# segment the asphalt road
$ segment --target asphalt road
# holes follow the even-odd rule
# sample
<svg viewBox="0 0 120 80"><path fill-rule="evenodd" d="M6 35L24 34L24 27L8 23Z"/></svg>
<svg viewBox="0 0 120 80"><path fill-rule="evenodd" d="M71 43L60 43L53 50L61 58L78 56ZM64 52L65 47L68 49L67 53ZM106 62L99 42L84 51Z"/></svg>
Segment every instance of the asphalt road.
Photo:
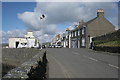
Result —
<svg viewBox="0 0 120 80"><path fill-rule="evenodd" d="M114 55L110 55L105 53L106 52L101 52L93 51L85 49L76 49L60 48L50 48L46 49L47 51L47 57L49 61L49 78L118 78L118 68L119 70L118 63L118 56Z"/></svg>

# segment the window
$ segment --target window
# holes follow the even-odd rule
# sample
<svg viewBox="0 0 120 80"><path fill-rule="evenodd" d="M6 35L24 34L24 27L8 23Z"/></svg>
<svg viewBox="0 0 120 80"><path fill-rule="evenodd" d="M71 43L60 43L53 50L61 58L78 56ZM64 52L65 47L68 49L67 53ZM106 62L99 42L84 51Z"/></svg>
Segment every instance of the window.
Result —
<svg viewBox="0 0 120 80"><path fill-rule="evenodd" d="M71 33L73 34L72 37L74 37L74 32Z"/></svg>
<svg viewBox="0 0 120 80"><path fill-rule="evenodd" d="M80 30L78 30L78 35L80 35Z"/></svg>
<svg viewBox="0 0 120 80"><path fill-rule="evenodd" d="M77 33L76 32L75 30L75 37Z"/></svg>
<svg viewBox="0 0 120 80"><path fill-rule="evenodd" d="M68 41L66 39L66 47L68 45Z"/></svg>
<svg viewBox="0 0 120 80"><path fill-rule="evenodd" d="M71 32L71 37L73 37L73 32Z"/></svg>
<svg viewBox="0 0 120 80"><path fill-rule="evenodd" d="M85 46L85 38L82 38L82 46Z"/></svg>
<svg viewBox="0 0 120 80"><path fill-rule="evenodd" d="M83 25L83 27L86 27L86 25Z"/></svg>
<svg viewBox="0 0 120 80"><path fill-rule="evenodd" d="M66 34L66 40L68 38L68 34Z"/></svg>
<svg viewBox="0 0 120 80"><path fill-rule="evenodd" d="M82 33L84 36L84 32L85 30L86 29L82 28Z"/></svg>
<svg viewBox="0 0 120 80"><path fill-rule="evenodd" d="M75 30L73 33L73 37L75 37Z"/></svg>

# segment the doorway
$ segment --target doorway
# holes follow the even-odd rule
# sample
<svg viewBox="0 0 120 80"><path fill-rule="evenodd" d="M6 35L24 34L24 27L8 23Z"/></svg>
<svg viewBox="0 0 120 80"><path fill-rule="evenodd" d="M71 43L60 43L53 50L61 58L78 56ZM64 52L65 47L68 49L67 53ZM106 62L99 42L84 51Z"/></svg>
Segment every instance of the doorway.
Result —
<svg viewBox="0 0 120 80"><path fill-rule="evenodd" d="M16 45L16 49L18 47L19 43L17 40Z"/></svg>

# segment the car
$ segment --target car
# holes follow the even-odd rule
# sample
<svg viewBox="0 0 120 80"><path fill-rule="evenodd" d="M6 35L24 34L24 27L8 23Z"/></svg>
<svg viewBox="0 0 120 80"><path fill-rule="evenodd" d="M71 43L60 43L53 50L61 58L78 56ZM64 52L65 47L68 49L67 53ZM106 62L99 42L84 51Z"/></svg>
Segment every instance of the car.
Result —
<svg viewBox="0 0 120 80"><path fill-rule="evenodd" d="M62 48L62 46L60 45L56 45L55 48Z"/></svg>
<svg viewBox="0 0 120 80"><path fill-rule="evenodd" d="M58 45L55 45L55 48L58 48Z"/></svg>
<svg viewBox="0 0 120 80"><path fill-rule="evenodd" d="M58 45L58 48L62 48L62 45Z"/></svg>
<svg viewBox="0 0 120 80"><path fill-rule="evenodd" d="M55 48L55 45L51 45L51 48Z"/></svg>

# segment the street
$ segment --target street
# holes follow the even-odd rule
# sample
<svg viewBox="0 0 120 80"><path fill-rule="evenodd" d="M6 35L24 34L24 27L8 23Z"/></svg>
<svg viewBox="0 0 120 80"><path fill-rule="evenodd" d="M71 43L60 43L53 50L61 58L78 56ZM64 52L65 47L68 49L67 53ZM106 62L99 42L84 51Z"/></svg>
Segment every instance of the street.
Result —
<svg viewBox="0 0 120 80"><path fill-rule="evenodd" d="M48 66L49 64L49 78L118 78L118 68L119 70L118 63L118 56L116 55L111 55L105 53L107 52L101 52L95 51L84 49L80 48L82 49L79 49L75 48L77 49L69 48L71 49L65 48L48 48L46 49L47 51L47 57L49 62Z"/></svg>

